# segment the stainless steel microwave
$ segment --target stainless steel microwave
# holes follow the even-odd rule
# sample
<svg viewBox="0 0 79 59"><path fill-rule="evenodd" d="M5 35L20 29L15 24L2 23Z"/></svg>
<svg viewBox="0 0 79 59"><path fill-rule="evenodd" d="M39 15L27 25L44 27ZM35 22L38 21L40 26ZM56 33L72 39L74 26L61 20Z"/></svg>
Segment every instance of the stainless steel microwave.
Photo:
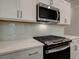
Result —
<svg viewBox="0 0 79 59"><path fill-rule="evenodd" d="M40 22L54 22L58 23L60 20L60 12L58 8L44 4L44 3L39 2L36 6L36 20Z"/></svg>

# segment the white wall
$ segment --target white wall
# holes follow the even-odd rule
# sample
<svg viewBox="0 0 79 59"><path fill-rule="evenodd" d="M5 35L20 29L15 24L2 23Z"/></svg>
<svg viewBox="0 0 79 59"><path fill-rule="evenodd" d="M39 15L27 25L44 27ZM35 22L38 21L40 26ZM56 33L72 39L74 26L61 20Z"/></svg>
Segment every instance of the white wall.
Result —
<svg viewBox="0 0 79 59"><path fill-rule="evenodd" d="M71 25L66 27L65 30L65 34L78 35L79 37L79 4L72 4L72 18Z"/></svg>
<svg viewBox="0 0 79 59"><path fill-rule="evenodd" d="M21 39L26 39L34 36L45 35L63 35L64 33L64 27L60 26L53 25L39 24L27 24L23 23L25 24L21 23L0 23L0 36L1 34L0 40L8 40Z"/></svg>

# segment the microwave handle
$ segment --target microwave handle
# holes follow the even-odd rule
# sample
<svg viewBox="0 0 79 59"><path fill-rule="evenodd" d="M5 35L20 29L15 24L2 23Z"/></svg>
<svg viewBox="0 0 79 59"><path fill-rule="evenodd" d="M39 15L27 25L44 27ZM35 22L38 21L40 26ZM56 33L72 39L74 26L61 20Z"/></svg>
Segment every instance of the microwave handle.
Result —
<svg viewBox="0 0 79 59"><path fill-rule="evenodd" d="M57 18L56 18L58 21L59 14L57 10Z"/></svg>

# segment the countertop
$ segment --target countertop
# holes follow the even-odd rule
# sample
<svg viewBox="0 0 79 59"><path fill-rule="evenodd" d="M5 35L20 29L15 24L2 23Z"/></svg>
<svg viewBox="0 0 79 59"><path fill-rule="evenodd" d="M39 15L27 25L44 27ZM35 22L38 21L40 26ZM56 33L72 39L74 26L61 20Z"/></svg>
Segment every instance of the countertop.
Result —
<svg viewBox="0 0 79 59"><path fill-rule="evenodd" d="M26 49L26 50L31 48L43 46L45 44L43 44L39 42L34 39L26 39L24 40L17 40L5 41L0 41L0 55L1 55L14 52L19 50L23 50Z"/></svg>
<svg viewBox="0 0 79 59"><path fill-rule="evenodd" d="M43 46L45 45L40 42L32 38L28 38L30 39L17 40L10 40L4 41L0 41L0 55L1 55L14 52L21 50L25 50L26 48L26 50L37 47ZM64 37L68 38L72 40L78 39L79 41L79 36L67 35L61 35Z"/></svg>
<svg viewBox="0 0 79 59"><path fill-rule="evenodd" d="M69 35L61 35L72 40L77 39L79 39L79 36Z"/></svg>

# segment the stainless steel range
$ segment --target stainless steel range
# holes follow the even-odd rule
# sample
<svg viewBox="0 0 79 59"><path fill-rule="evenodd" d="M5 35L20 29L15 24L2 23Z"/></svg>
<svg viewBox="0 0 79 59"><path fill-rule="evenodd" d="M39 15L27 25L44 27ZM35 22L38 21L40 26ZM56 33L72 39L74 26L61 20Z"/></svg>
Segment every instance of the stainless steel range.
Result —
<svg viewBox="0 0 79 59"><path fill-rule="evenodd" d="M41 36L35 37L33 38L45 44L44 49L44 59L70 59L70 42L73 40L70 40L64 37L57 36L51 35L47 35L49 36Z"/></svg>

